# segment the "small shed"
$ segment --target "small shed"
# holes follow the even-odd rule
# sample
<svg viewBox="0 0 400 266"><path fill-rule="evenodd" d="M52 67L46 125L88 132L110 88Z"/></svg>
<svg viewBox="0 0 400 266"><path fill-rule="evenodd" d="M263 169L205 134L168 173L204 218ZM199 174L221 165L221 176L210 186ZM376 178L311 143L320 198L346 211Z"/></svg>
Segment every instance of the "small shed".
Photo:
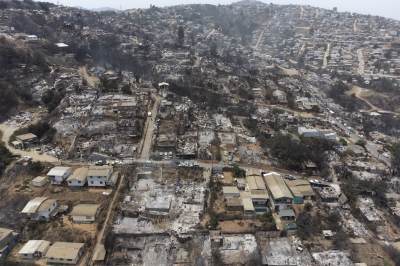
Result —
<svg viewBox="0 0 400 266"><path fill-rule="evenodd" d="M333 234L331 230L323 230L322 232L325 238L329 239L329 238L333 237Z"/></svg>
<svg viewBox="0 0 400 266"><path fill-rule="evenodd" d="M229 186L225 186L221 189L223 190L223 194L224 198L226 198L239 197L240 195L239 191L237 187Z"/></svg>
<svg viewBox="0 0 400 266"><path fill-rule="evenodd" d="M293 210L291 209L284 209L279 211L279 215L280 217L288 220L292 220L295 219L295 214Z"/></svg>
<svg viewBox="0 0 400 266"><path fill-rule="evenodd" d="M230 211L243 211L243 205L241 199L237 197L233 197L231 198L227 198L226 205L227 210Z"/></svg>
<svg viewBox="0 0 400 266"><path fill-rule="evenodd" d="M47 183L46 177L43 176L40 176L36 177L36 178L32 180L33 185L39 187L41 187Z"/></svg>

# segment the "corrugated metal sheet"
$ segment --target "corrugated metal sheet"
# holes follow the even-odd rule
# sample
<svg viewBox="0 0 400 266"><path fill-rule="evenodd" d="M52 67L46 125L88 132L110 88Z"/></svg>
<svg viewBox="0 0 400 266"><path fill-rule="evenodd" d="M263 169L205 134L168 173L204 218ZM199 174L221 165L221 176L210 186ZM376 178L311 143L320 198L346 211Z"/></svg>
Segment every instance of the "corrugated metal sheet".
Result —
<svg viewBox="0 0 400 266"><path fill-rule="evenodd" d="M47 197L37 197L35 198L27 203L27 204L21 212L22 213L31 213L36 212L36 211L42 203L43 202L47 199L49 198Z"/></svg>
<svg viewBox="0 0 400 266"><path fill-rule="evenodd" d="M47 174L49 176L63 176L68 169L70 169L70 167L55 167L51 169Z"/></svg>
<svg viewBox="0 0 400 266"><path fill-rule="evenodd" d="M72 216L95 216L95 215L97 211L100 206L99 204L80 204L76 206L75 206L70 214Z"/></svg>
<svg viewBox="0 0 400 266"><path fill-rule="evenodd" d="M271 172L272 173L265 174L264 177L267 185L274 199L287 198L293 198L293 197L289 189L286 185L281 176L277 173Z"/></svg>

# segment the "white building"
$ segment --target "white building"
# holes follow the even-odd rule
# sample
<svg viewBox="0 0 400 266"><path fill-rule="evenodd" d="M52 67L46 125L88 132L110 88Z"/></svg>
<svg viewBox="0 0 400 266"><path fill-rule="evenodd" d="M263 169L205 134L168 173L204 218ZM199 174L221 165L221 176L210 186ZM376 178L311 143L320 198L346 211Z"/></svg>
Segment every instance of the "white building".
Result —
<svg viewBox="0 0 400 266"><path fill-rule="evenodd" d="M71 264L77 264L84 251L84 244L82 243L60 242L55 242L49 249L46 254L47 261L48 263Z"/></svg>
<svg viewBox="0 0 400 266"><path fill-rule="evenodd" d="M88 168L87 168L81 167L83 168L78 168L74 171L72 175L70 175L67 179L67 183L69 187L80 187L84 186L87 182L87 176Z"/></svg>
<svg viewBox="0 0 400 266"><path fill-rule="evenodd" d="M313 128L299 127L298 128L298 132L299 134L304 136L305 137L320 137L320 133L317 129Z"/></svg>
<svg viewBox="0 0 400 266"><path fill-rule="evenodd" d="M49 181L50 179L51 184L57 185L61 185L66 178L70 175L70 167L53 167L47 174Z"/></svg>
<svg viewBox="0 0 400 266"><path fill-rule="evenodd" d="M273 97L279 101L285 101L286 99L286 93L280 90L277 90L273 91Z"/></svg>
<svg viewBox="0 0 400 266"><path fill-rule="evenodd" d="M87 178L88 186L91 187L105 187L107 183L111 181L111 179L113 171L113 167L109 166L90 166L88 171L87 174Z"/></svg>
<svg viewBox="0 0 400 266"><path fill-rule="evenodd" d="M33 42L38 41L38 37L35 35L27 35L25 38L26 41Z"/></svg>
<svg viewBox="0 0 400 266"><path fill-rule="evenodd" d="M29 240L23 247L23 248L18 252L22 259L29 259L40 258L44 257L50 246L50 242L49 241L41 240Z"/></svg>
<svg viewBox="0 0 400 266"><path fill-rule="evenodd" d="M335 141L337 136L338 135L334 132L329 130L320 130L321 136L326 139Z"/></svg>
<svg viewBox="0 0 400 266"><path fill-rule="evenodd" d="M57 203L55 199L50 199L47 197L37 197L32 200L27 203L27 204L21 212L21 214L24 214L28 220L35 221L48 221L57 214Z"/></svg>

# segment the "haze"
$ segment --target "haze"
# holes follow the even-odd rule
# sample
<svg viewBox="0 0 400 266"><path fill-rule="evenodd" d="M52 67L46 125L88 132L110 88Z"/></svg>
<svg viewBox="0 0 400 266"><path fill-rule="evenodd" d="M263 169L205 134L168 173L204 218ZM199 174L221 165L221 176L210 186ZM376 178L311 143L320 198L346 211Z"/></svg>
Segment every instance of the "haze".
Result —
<svg viewBox="0 0 400 266"><path fill-rule="evenodd" d="M365 14L377 15L400 20L400 14L398 11L400 8L400 1L394 0L340 0L332 1L310 0L282 0L278 1L272 1L275 4L294 4L311 5L317 7L327 8L330 9L337 6L339 12L347 11ZM142 8L149 8L150 4L162 7L162 6L166 6L184 4L196 4L200 3L219 4L231 4L233 0L221 0L217 1L207 0L177 0L167 1L163 0L139 1L124 0L112 1L102 0L92 1L70 0L50 0L49 2L57 3L69 6L79 6L87 8L112 7L118 9L123 8L121 9ZM262 2L270 3L271 1L264 1Z"/></svg>

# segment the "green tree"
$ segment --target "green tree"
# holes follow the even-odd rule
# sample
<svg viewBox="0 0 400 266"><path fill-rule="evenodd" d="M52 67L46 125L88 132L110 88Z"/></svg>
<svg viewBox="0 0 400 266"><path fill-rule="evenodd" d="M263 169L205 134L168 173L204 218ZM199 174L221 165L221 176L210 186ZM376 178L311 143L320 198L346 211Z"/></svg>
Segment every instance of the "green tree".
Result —
<svg viewBox="0 0 400 266"><path fill-rule="evenodd" d="M132 93L132 92L129 85L127 84L125 84L125 85L121 87L121 90L123 94L127 94L131 95Z"/></svg>
<svg viewBox="0 0 400 266"><path fill-rule="evenodd" d="M362 139L361 139L359 140L354 144L364 147L362 148L365 148L365 146L367 143L368 142Z"/></svg>

